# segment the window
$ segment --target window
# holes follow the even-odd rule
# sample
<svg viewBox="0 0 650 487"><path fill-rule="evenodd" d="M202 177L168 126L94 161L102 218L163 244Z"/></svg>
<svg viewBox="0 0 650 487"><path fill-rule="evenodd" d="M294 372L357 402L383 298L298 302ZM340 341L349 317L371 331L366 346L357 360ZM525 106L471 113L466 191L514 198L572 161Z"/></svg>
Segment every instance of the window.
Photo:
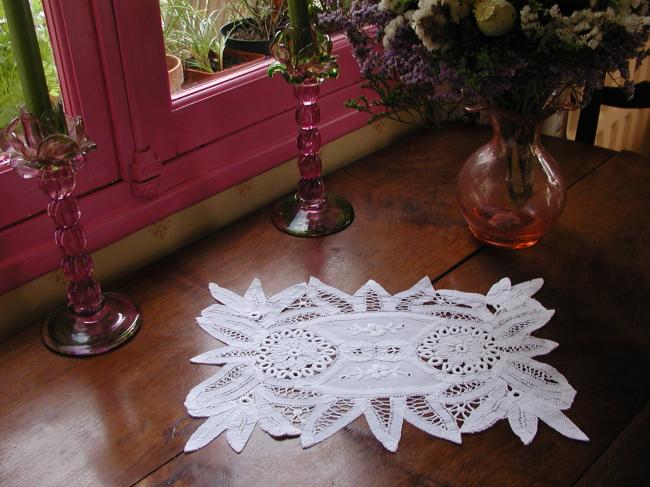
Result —
<svg viewBox="0 0 650 487"><path fill-rule="evenodd" d="M83 114L89 135L97 142L98 151L90 155L87 166L80 174L76 196L81 197L82 221L88 232L90 250L94 250L155 221L268 169L295 156L294 101L291 88L281 79L269 79L266 74L269 60L248 64L213 81L188 88L170 96L159 0L115 0L111 2L79 0L43 0L65 100L70 113ZM35 182L16 181L14 174L0 174L0 190L9 195L10 209L6 203L0 211L0 293L56 267L59 259L58 249L52 244L52 225L43 211L47 200L40 193ZM360 95L358 71L345 38L337 35L334 39L334 52L339 55L342 75L338 80L325 83L321 91L322 137L325 143L365 124L367 117L343 107L345 100Z"/></svg>
<svg viewBox="0 0 650 487"><path fill-rule="evenodd" d="M175 94L199 85L215 82L256 62L260 62L269 56L269 49L274 33L288 23L288 17L286 0L160 0L164 44L171 92Z"/></svg>

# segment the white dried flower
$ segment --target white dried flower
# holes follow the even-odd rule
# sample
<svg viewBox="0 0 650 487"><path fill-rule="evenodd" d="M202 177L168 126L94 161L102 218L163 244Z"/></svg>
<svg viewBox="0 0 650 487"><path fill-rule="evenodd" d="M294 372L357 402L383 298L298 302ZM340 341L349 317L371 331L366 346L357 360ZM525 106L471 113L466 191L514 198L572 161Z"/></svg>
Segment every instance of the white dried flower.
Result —
<svg viewBox="0 0 650 487"><path fill-rule="evenodd" d="M422 14L430 14L432 11L433 7L436 7L440 5L438 0L419 0L418 4L418 8L417 11L420 11L424 13Z"/></svg>
<svg viewBox="0 0 650 487"><path fill-rule="evenodd" d="M639 32L650 25L650 17L644 16L640 16L633 14L623 16L619 16L618 24L625 28L626 31L630 33L635 33Z"/></svg>
<svg viewBox="0 0 650 487"><path fill-rule="evenodd" d="M533 11L529 5L525 5L520 12L520 18L521 28L523 32L527 37L536 39L542 37L544 33L544 29L539 20L539 16L537 11Z"/></svg>
<svg viewBox="0 0 650 487"><path fill-rule="evenodd" d="M384 36L382 41L384 48L388 48L392 40L395 36L398 29L407 23L404 16L400 15L393 19L385 26L384 31Z"/></svg>
<svg viewBox="0 0 650 487"><path fill-rule="evenodd" d="M425 18L428 24L433 23L443 27L448 21L443 14L436 8L440 6L440 0L419 0L418 7L410 16L410 23L416 34L427 50L432 51L439 48L440 44L432 39L430 34L424 27L424 22Z"/></svg>

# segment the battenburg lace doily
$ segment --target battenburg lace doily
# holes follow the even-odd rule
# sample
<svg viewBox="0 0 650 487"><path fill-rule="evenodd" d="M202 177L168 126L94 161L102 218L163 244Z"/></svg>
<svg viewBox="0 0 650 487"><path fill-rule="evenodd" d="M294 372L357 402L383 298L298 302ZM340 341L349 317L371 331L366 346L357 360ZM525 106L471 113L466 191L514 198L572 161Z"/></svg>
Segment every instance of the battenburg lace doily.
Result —
<svg viewBox="0 0 650 487"><path fill-rule="evenodd" d="M576 392L556 369L531 358L552 351L558 343L530 336L554 315L531 296L543 286L541 278L512 286L508 279L499 280L486 295L434 289L427 277L410 289L392 296L372 280L351 296L312 278L308 284L297 284L267 299L257 278L243 297L211 283L210 291L218 303L206 308L197 320L202 329L227 345L194 357L191 362L224 366L213 376L191 390L185 404L191 416L208 418L189 439L185 451L198 450L225 431L230 447L241 452L256 425L273 436L300 436L304 448L324 440L363 414L375 437L390 451L396 451L404 420L436 437L460 443L462 434L483 431L501 419L507 419L514 433L527 445L537 432L538 418L567 437L585 441L589 438L561 412L570 407Z"/></svg>

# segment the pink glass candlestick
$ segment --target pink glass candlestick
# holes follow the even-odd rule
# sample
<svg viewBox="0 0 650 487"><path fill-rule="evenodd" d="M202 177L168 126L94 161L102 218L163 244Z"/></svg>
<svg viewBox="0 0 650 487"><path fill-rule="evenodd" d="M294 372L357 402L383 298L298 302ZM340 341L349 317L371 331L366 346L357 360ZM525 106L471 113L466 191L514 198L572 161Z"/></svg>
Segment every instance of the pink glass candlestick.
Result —
<svg viewBox="0 0 650 487"><path fill-rule="evenodd" d="M307 237L328 235L346 228L354 219L354 212L349 202L339 196L326 193L324 182L321 177L322 163L319 153L321 145L321 138L318 126L320 119L320 111L318 105L320 86L325 79L338 77L338 67L335 58L331 56L331 43L327 37L313 31L309 33L314 42L296 53L292 45L292 32L289 28L277 35L271 50L277 61L269 68L270 76L279 71L288 82L294 85L294 95L297 101L295 117L298 128L297 138L299 179L297 192L285 198L278 203L272 214L272 222L279 229L289 234Z"/></svg>
<svg viewBox="0 0 650 487"><path fill-rule="evenodd" d="M140 312L128 297L114 293L102 293L100 285L93 276L93 261L86 251L87 241L85 231L79 222L81 213L77 199L71 196L76 184L76 174L84 165L87 153L96 147L86 136L81 119L66 117L60 128L67 133L51 133L39 120L24 111L20 117L14 120L0 137L0 164L9 163L18 175L26 179L38 177L40 187L50 199L47 211L55 226L55 241L63 255L61 265L64 275L70 282L68 290L68 304L55 309L46 319L43 329L43 340L47 347L58 353L75 356L89 356L106 352L124 343L135 334L140 325Z"/></svg>
<svg viewBox="0 0 650 487"><path fill-rule="evenodd" d="M290 234L302 236L318 236L327 235L342 230L352 222L354 214L351 205L344 199L336 195L326 193L324 181L321 177L322 163L319 153L321 142L320 132L317 126L320 119L320 111L318 105L320 82L306 81L294 86L294 94L297 100L296 118L299 128L297 140L298 154L298 166L300 177L297 192L279 202L272 215L272 221L277 228Z"/></svg>

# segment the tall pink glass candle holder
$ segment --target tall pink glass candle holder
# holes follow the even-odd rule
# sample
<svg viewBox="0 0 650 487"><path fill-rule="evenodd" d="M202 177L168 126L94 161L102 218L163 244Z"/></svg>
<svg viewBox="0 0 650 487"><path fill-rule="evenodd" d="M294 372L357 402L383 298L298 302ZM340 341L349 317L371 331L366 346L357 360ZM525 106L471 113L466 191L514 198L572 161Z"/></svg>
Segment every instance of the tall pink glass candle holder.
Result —
<svg viewBox="0 0 650 487"><path fill-rule="evenodd" d="M295 116L298 127L297 143L298 153L298 166L300 177L297 192L279 201L272 214L272 222L279 230L293 235L307 237L322 236L338 232L350 225L354 217L354 211L349 202L343 198L325 191L325 185L321 176L322 162L319 153L321 145L321 138L318 126L320 119L320 111L318 105L320 86L326 79L338 77L339 70L335 58L331 54L332 45L328 37L310 29L298 36L292 27L278 33L271 47L271 51L276 60L269 68L269 76L280 72L288 83L294 85L294 95L297 101ZM296 38L311 38L312 42L298 50L293 43Z"/></svg>
<svg viewBox="0 0 650 487"><path fill-rule="evenodd" d="M0 165L9 164L19 176L26 179L38 178L39 186L50 199L46 210L55 227L55 241L63 255L61 267L65 276L70 282L68 290L68 304L57 308L46 318L42 334L44 343L52 350L65 355L78 356L89 356L103 353L122 345L135 334L140 325L140 314L136 305L125 295L114 293L102 293L100 285L93 275L93 262L86 250L87 241L85 232L80 223L81 211L77 200L72 195L76 182L76 174L84 166L87 153L95 149L95 145L87 138L81 118L66 117L61 113L47 123L24 111L12 121L0 136Z"/></svg>

